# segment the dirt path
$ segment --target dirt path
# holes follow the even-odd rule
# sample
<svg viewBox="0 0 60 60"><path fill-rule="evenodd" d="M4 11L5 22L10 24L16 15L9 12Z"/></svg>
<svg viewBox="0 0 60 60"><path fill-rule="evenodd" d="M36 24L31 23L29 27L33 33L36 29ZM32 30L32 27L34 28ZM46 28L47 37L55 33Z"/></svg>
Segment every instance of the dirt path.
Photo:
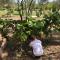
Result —
<svg viewBox="0 0 60 60"><path fill-rule="evenodd" d="M20 16L16 15L12 15L14 16L4 17L6 16L0 18L3 19L8 19L14 20L18 21L16 20L21 20ZM24 21L25 19L27 18L23 16L24 17L22 17Z"/></svg>

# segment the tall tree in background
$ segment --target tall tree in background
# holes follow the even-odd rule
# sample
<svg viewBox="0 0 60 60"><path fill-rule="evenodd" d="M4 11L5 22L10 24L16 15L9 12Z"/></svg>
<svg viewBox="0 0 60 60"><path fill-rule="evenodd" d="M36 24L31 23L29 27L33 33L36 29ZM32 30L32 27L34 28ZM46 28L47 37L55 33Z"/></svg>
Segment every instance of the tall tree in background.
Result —
<svg viewBox="0 0 60 60"><path fill-rule="evenodd" d="M20 3L20 0L17 0L18 10L21 20L22 22L23 18L23 11L24 9L23 8L24 0L22 0Z"/></svg>
<svg viewBox="0 0 60 60"><path fill-rule="evenodd" d="M35 4L35 0L25 0L25 4L26 8L25 6L26 12L26 20L31 13L32 13L32 9L33 9Z"/></svg>
<svg viewBox="0 0 60 60"><path fill-rule="evenodd" d="M32 10L32 7L35 7L31 5L33 5L33 1L35 0L20 0L22 1L17 0L18 7L18 11L21 18L21 21L24 19L22 18L25 12L26 18L27 19L30 14Z"/></svg>

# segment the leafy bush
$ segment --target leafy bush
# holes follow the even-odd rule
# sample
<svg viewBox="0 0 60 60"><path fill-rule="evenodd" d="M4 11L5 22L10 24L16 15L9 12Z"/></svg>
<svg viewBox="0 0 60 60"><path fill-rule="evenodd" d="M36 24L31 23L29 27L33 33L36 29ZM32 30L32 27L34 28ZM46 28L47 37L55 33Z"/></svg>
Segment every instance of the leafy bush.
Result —
<svg viewBox="0 0 60 60"><path fill-rule="evenodd" d="M51 12L47 14L44 14L43 19L42 20L34 20L34 19L30 18L28 20L24 20L24 21L12 21L12 20L10 20L8 21L8 20L2 20L2 19L0 19L0 27L2 30L1 30L3 32L4 36L7 36L7 33L8 33L8 27L12 27L13 30L14 30L13 35L12 37L13 37L13 39L12 38L13 42L12 43L14 43L14 41L16 41L17 40L18 42L24 43L25 41L27 41L27 37L32 34L39 35L41 33L41 31L44 32L47 35L47 38L49 33L51 33L52 31L60 31L60 15L58 11L52 11L52 13ZM2 27L1 27L2 24ZM52 28L54 28L52 29ZM13 46L13 47L15 47ZM13 44L12 44L13 45Z"/></svg>

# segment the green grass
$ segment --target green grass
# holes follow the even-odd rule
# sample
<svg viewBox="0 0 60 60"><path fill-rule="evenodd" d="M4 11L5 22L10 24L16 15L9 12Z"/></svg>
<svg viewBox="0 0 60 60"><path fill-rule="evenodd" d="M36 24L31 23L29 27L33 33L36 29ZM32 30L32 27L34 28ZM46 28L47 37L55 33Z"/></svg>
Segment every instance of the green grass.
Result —
<svg viewBox="0 0 60 60"><path fill-rule="evenodd" d="M6 10L1 11L0 9L0 16L7 14L8 11Z"/></svg>
<svg viewBox="0 0 60 60"><path fill-rule="evenodd" d="M18 11L14 11L13 14L14 15L19 15Z"/></svg>

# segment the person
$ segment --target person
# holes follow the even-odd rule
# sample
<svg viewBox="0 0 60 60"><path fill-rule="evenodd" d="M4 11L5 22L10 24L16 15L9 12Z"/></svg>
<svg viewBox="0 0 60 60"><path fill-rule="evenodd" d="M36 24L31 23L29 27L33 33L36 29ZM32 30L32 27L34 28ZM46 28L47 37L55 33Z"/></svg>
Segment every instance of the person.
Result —
<svg viewBox="0 0 60 60"><path fill-rule="evenodd" d="M0 32L0 60L2 60L2 55L4 47L6 43L6 39L2 37L2 34Z"/></svg>
<svg viewBox="0 0 60 60"><path fill-rule="evenodd" d="M35 57L39 57L43 55L43 49L41 40L37 39L33 34L30 38L31 42L30 41L29 45L31 48L32 46L33 54Z"/></svg>

